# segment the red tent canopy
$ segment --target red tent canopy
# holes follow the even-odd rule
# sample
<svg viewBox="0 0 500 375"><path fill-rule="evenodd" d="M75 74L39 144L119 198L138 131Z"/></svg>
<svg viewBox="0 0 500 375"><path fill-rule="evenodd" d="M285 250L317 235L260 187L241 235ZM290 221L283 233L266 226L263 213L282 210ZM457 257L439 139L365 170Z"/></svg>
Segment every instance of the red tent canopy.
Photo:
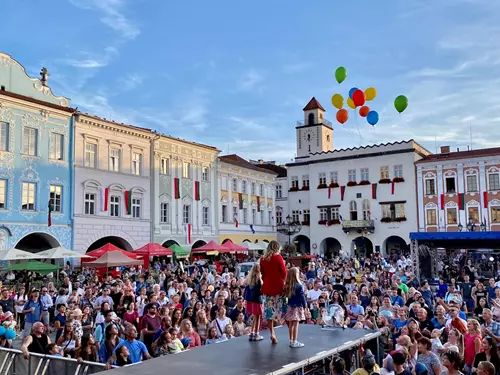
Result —
<svg viewBox="0 0 500 375"><path fill-rule="evenodd" d="M216 251L223 252L228 250L221 245L218 245L215 241L211 240L210 242L200 247L191 250L191 253L195 254L198 253L203 253L211 251Z"/></svg>
<svg viewBox="0 0 500 375"><path fill-rule="evenodd" d="M157 243L149 243L133 251L133 253L136 254L149 257L152 256L171 256L173 255L173 251Z"/></svg>
<svg viewBox="0 0 500 375"><path fill-rule="evenodd" d="M247 253L248 249L247 248L233 243L232 241L228 240L228 241L220 246L226 249L226 252Z"/></svg>
<svg viewBox="0 0 500 375"><path fill-rule="evenodd" d="M129 257L129 258L136 259L141 256L121 249L110 243L108 243L100 248L87 253L86 255L97 258L99 258L103 255L108 252L112 252L117 251ZM82 259L82 261L84 261L85 262L86 261ZM87 262L89 261L88 259Z"/></svg>

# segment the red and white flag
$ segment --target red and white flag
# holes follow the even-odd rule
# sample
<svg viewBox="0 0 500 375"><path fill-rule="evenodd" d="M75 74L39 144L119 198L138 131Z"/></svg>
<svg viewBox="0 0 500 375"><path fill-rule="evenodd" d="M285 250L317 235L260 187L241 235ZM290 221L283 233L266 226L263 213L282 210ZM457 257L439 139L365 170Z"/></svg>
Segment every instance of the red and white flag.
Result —
<svg viewBox="0 0 500 375"><path fill-rule="evenodd" d="M330 199L331 199L331 190L333 190L329 187L327 191L327 198Z"/></svg>
<svg viewBox="0 0 500 375"><path fill-rule="evenodd" d="M109 193L109 188L105 188L101 187L99 191L100 193L100 210L101 212L105 212L108 211Z"/></svg>
<svg viewBox="0 0 500 375"><path fill-rule="evenodd" d="M186 244L191 244L191 231L192 225L190 224L186 224Z"/></svg>

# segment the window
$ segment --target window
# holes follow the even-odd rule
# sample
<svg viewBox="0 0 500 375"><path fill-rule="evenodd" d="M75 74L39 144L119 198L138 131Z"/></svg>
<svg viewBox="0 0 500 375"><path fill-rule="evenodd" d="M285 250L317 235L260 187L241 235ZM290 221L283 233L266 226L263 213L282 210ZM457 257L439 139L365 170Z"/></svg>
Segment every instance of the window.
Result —
<svg viewBox="0 0 500 375"><path fill-rule="evenodd" d="M396 219L399 218L404 218L405 216L405 207L404 203L396 203L395 206L395 215Z"/></svg>
<svg viewBox="0 0 500 375"><path fill-rule="evenodd" d="M370 210L370 203L368 199L364 199L362 202L362 206L363 220L370 220L371 213Z"/></svg>
<svg viewBox="0 0 500 375"><path fill-rule="evenodd" d="M33 211L35 210L35 194L36 184L32 183L23 182L22 187L22 210L26 210Z"/></svg>
<svg viewBox="0 0 500 375"><path fill-rule="evenodd" d="M53 212L62 212L62 187L60 186L54 185L50 185L50 199L49 203L52 207Z"/></svg>
<svg viewBox="0 0 500 375"><path fill-rule="evenodd" d="M23 154L32 156L36 156L37 154L38 132L38 130L33 128L25 127L24 126L23 133Z"/></svg>
<svg viewBox="0 0 500 375"><path fill-rule="evenodd" d="M244 208L243 211L243 222L245 225L248 221L248 212L247 208Z"/></svg>
<svg viewBox="0 0 500 375"><path fill-rule="evenodd" d="M254 207L252 210L252 224L256 224L256 210Z"/></svg>
<svg viewBox="0 0 500 375"><path fill-rule="evenodd" d="M268 225L273 225L273 220L272 211L268 211Z"/></svg>
<svg viewBox="0 0 500 375"><path fill-rule="evenodd" d="M202 221L203 225L209 225L210 220L209 219L209 207L203 207L202 212Z"/></svg>
<svg viewBox="0 0 500 375"><path fill-rule="evenodd" d="M56 133L51 133L50 138L50 145L49 158L55 160L63 160L64 158L64 135Z"/></svg>
<svg viewBox="0 0 500 375"><path fill-rule="evenodd" d="M452 177L446 177L445 180L446 193L451 194L449 193L454 193L456 192L455 181L456 181L454 176Z"/></svg>
<svg viewBox="0 0 500 375"><path fill-rule="evenodd" d="M394 165L394 178L403 178L403 165Z"/></svg>
<svg viewBox="0 0 500 375"><path fill-rule="evenodd" d="M263 225L265 224L265 212L266 211L262 210L260 212L260 224Z"/></svg>
<svg viewBox="0 0 500 375"><path fill-rule="evenodd" d="M303 175L302 178L302 186L305 187L309 187L309 175Z"/></svg>
<svg viewBox="0 0 500 375"><path fill-rule="evenodd" d="M428 178L430 179L425 179L425 195L434 195L436 194L435 185L435 179L433 178Z"/></svg>
<svg viewBox="0 0 500 375"><path fill-rule="evenodd" d="M109 166L109 170L115 172L119 172L120 170L120 150L118 149L110 149Z"/></svg>
<svg viewBox="0 0 500 375"><path fill-rule="evenodd" d="M9 151L9 124L5 122L0 122L0 151Z"/></svg>
<svg viewBox="0 0 500 375"><path fill-rule="evenodd" d="M0 209L4 209L6 208L6 204L7 186L7 181L5 180L0 180Z"/></svg>
<svg viewBox="0 0 500 375"><path fill-rule="evenodd" d="M330 172L330 183L338 183L338 173L337 171L334 171Z"/></svg>
<svg viewBox="0 0 500 375"><path fill-rule="evenodd" d="M251 194L254 195L256 194L256 184L257 183L253 182L251 184Z"/></svg>
<svg viewBox="0 0 500 375"><path fill-rule="evenodd" d="M369 181L369 169L367 168L361 168L360 172L361 176L361 180L364 181Z"/></svg>
<svg viewBox="0 0 500 375"><path fill-rule="evenodd" d="M358 220L357 204L356 201L351 201L349 205L350 211L350 220Z"/></svg>
<svg viewBox="0 0 500 375"><path fill-rule="evenodd" d="M222 205L222 223L227 223L228 221L228 209L227 205Z"/></svg>
<svg viewBox="0 0 500 375"><path fill-rule="evenodd" d="M467 211L468 213L468 218L467 223L469 219L472 219L474 223L478 224L479 222L479 209L476 205L475 207L468 207Z"/></svg>
<svg viewBox="0 0 500 375"><path fill-rule="evenodd" d="M277 184L276 187L276 198L278 199L282 198L282 186L281 184Z"/></svg>
<svg viewBox="0 0 500 375"><path fill-rule="evenodd" d="M356 182L356 170L354 169L349 169L348 172L348 181L351 182Z"/></svg>
<svg viewBox="0 0 500 375"><path fill-rule="evenodd" d="M276 223L279 224L283 222L283 220L282 211L278 210L276 212Z"/></svg>
<svg viewBox="0 0 500 375"><path fill-rule="evenodd" d="M85 215L95 215L95 208L96 194L90 193L85 193L84 200L84 205Z"/></svg>
<svg viewBox="0 0 500 375"><path fill-rule="evenodd" d="M132 216L135 218L140 218L141 216L141 199L137 198L133 198L132 201Z"/></svg>
<svg viewBox="0 0 500 375"><path fill-rule="evenodd" d="M169 173L169 160L165 158L161 158L160 163L160 174L164 175L168 175Z"/></svg>
<svg viewBox="0 0 500 375"><path fill-rule="evenodd" d="M320 207L320 221L324 221L328 220L328 209L326 207L322 207L321 209Z"/></svg>
<svg viewBox="0 0 500 375"><path fill-rule="evenodd" d="M232 182L232 190L233 192L237 192L238 190L238 184L237 179L233 179Z"/></svg>
<svg viewBox="0 0 500 375"><path fill-rule="evenodd" d="M404 218L405 216L405 208L404 203L388 203L390 204L385 204L381 205L382 211L382 217L394 221L399 218Z"/></svg>
<svg viewBox="0 0 500 375"><path fill-rule="evenodd" d="M186 162L183 162L183 166L182 177L188 179L192 178L191 177L191 168L190 163Z"/></svg>
<svg viewBox="0 0 500 375"><path fill-rule="evenodd" d="M475 175L467 175L466 180L467 192L476 192L478 191L477 180L477 176Z"/></svg>
<svg viewBox="0 0 500 375"><path fill-rule="evenodd" d="M137 175L141 175L141 167L142 155L139 153L135 153L135 151L132 155L132 174Z"/></svg>
<svg viewBox="0 0 500 375"><path fill-rule="evenodd" d="M160 222L163 223L169 223L169 203L161 203L160 206Z"/></svg>
<svg viewBox="0 0 500 375"><path fill-rule="evenodd" d="M437 218L436 209L427 209L426 212L426 219L427 225L436 225L437 223Z"/></svg>
<svg viewBox="0 0 500 375"><path fill-rule="evenodd" d="M210 180L210 171L208 167L203 167L202 170L202 181L207 182L211 181Z"/></svg>
<svg viewBox="0 0 500 375"><path fill-rule="evenodd" d="M298 222L300 221L299 210L292 210L292 222Z"/></svg>
<svg viewBox="0 0 500 375"><path fill-rule="evenodd" d="M340 216L339 211L339 207L331 207L330 212L330 216L331 220L339 220Z"/></svg>
<svg viewBox="0 0 500 375"><path fill-rule="evenodd" d="M111 196L110 199L110 216L115 217L119 217L120 215L120 197L118 196Z"/></svg>
<svg viewBox="0 0 500 375"><path fill-rule="evenodd" d="M446 213L447 211L447 223L450 224L457 224L457 208L453 207L451 208L447 208Z"/></svg>
<svg viewBox="0 0 500 375"><path fill-rule="evenodd" d="M191 207L188 205L184 205L183 208L183 224L189 224L191 221Z"/></svg>
<svg viewBox="0 0 500 375"><path fill-rule="evenodd" d="M296 176L292 176L291 179L292 188L298 188L299 184L298 181L298 177Z"/></svg>
<svg viewBox="0 0 500 375"><path fill-rule="evenodd" d="M265 195L264 190L264 185L262 184L260 184L260 196L264 196Z"/></svg>
<svg viewBox="0 0 500 375"><path fill-rule="evenodd" d="M319 173L319 184L322 185L326 185L326 173Z"/></svg>
<svg viewBox="0 0 500 375"><path fill-rule="evenodd" d="M491 222L494 223L499 223L500 221L500 207L496 206L497 207L493 206L492 208L491 206Z"/></svg>
<svg viewBox="0 0 500 375"><path fill-rule="evenodd" d="M237 206L233 206L232 208L233 214L233 220L239 219L238 218L238 212L239 208Z"/></svg>
<svg viewBox="0 0 500 375"><path fill-rule="evenodd" d="M94 168L98 167L96 166L97 161L96 155L97 153L97 144L90 143L86 143L85 146L85 159L84 163L85 167Z"/></svg>
<svg viewBox="0 0 500 375"><path fill-rule="evenodd" d="M303 218L304 222L309 223L310 221L310 210L308 209L304 209L303 214Z"/></svg>
<svg viewBox="0 0 500 375"><path fill-rule="evenodd" d="M247 181L243 180L242 183L242 192L243 194L247 194Z"/></svg>
<svg viewBox="0 0 500 375"><path fill-rule="evenodd" d="M500 190L500 175L497 173L491 173L493 174L489 174L489 190L491 191L496 190Z"/></svg>
<svg viewBox="0 0 500 375"><path fill-rule="evenodd" d="M381 166L380 169L380 179L389 179L389 167L387 166Z"/></svg>

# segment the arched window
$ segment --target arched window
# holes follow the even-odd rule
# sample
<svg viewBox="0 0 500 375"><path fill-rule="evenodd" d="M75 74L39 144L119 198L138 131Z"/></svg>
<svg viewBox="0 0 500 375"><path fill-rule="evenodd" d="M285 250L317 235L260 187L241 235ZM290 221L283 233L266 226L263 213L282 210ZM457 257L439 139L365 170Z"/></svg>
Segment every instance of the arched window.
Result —
<svg viewBox="0 0 500 375"><path fill-rule="evenodd" d="M315 120L313 112L312 114L311 112L308 116L308 125L313 125L315 124Z"/></svg>
<svg viewBox="0 0 500 375"><path fill-rule="evenodd" d="M350 220L358 220L357 205L356 201L352 200L349 205L350 209Z"/></svg>
<svg viewBox="0 0 500 375"><path fill-rule="evenodd" d="M370 212L370 203L368 199L364 199L362 203L363 219L364 220L370 220L371 213Z"/></svg>

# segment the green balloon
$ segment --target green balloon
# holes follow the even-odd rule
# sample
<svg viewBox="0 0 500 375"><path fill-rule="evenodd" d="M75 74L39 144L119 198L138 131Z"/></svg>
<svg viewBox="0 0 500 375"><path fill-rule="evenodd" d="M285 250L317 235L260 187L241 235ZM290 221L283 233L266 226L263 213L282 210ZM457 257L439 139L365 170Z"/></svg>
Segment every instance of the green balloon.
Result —
<svg viewBox="0 0 500 375"><path fill-rule="evenodd" d="M394 102L395 109L400 113L402 113L408 106L408 99L406 96L402 95L401 95L397 97Z"/></svg>
<svg viewBox="0 0 500 375"><path fill-rule="evenodd" d="M337 81L339 84L343 82L347 77L347 71L345 67L338 67L335 72L335 77Z"/></svg>

